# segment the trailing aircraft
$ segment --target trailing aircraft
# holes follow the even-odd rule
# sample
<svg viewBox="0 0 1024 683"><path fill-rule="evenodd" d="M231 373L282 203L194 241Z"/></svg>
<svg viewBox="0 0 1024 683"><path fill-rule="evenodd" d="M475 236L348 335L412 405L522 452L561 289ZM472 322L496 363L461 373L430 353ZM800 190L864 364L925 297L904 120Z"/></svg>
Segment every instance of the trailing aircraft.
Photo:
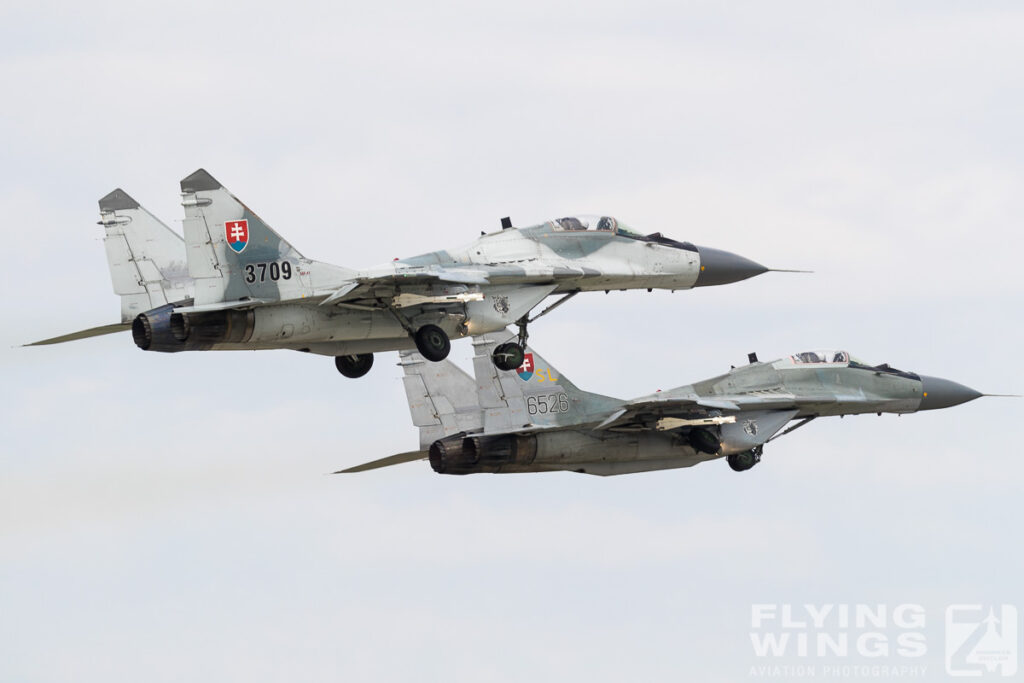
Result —
<svg viewBox="0 0 1024 683"><path fill-rule="evenodd" d="M430 365L414 351L401 352L405 389L413 422L419 429L421 448L341 470L350 473L425 459L440 474L511 473L566 471L596 475L613 475L686 467L722 457L734 471L748 471L760 461L766 444L821 417L877 413L908 413L952 407L986 395L954 381L862 362L845 351L809 351L766 363L750 353L749 364L709 379L628 400L583 391L533 349L527 349L523 364L514 371L501 371L488 360L502 337L490 335L474 338L473 378L450 361Z"/></svg>

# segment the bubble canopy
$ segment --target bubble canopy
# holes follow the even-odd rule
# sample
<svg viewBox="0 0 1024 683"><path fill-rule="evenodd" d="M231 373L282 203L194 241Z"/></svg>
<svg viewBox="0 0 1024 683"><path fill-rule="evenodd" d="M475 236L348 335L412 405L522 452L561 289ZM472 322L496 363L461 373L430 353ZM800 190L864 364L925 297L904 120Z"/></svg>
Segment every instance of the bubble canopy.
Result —
<svg viewBox="0 0 1024 683"><path fill-rule="evenodd" d="M789 357L794 365L820 365L824 364L839 365L844 365L854 369L868 370L878 373L892 374L914 379L921 378L917 374L895 368L886 363L879 365L871 364L852 356L847 351L831 350L818 350L802 352Z"/></svg>
<svg viewBox="0 0 1024 683"><path fill-rule="evenodd" d="M593 215L579 215L555 219L548 222L554 231L585 231L590 230L608 232L630 237L642 237L642 235L631 229L627 225L613 217Z"/></svg>
<svg viewBox="0 0 1024 683"><path fill-rule="evenodd" d="M593 215L584 214L554 219L535 227L567 235L583 235L601 233L659 245L698 253L698 248L690 242L681 242L665 236L658 232L645 235L634 230L621 221L611 216ZM734 258L738 258L725 252L720 252ZM746 274L742 279L752 274Z"/></svg>
<svg viewBox="0 0 1024 683"><path fill-rule="evenodd" d="M795 364L841 363L845 364L850 362L850 356L846 351L819 350L817 351L807 351L796 354L791 357Z"/></svg>

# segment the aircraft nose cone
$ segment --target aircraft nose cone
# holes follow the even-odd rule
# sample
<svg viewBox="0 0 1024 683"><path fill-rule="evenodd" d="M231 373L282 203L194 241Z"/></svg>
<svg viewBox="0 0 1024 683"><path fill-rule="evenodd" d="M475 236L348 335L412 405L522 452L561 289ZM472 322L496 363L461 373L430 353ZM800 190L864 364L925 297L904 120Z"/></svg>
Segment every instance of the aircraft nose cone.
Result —
<svg viewBox="0 0 1024 683"><path fill-rule="evenodd" d="M958 405L975 399L982 396L982 393L963 385L946 379L921 375L922 388L923 396L918 410L927 410L945 408Z"/></svg>
<svg viewBox="0 0 1024 683"><path fill-rule="evenodd" d="M740 281L767 272L769 269L762 265L739 255L727 251L706 247L697 246L700 262L700 271L694 287L721 285Z"/></svg>

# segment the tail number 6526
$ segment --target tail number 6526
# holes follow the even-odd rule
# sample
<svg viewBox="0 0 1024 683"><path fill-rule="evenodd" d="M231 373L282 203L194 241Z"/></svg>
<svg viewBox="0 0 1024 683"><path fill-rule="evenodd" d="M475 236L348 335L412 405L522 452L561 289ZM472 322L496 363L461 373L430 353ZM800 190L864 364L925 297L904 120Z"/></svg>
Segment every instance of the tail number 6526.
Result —
<svg viewBox="0 0 1024 683"><path fill-rule="evenodd" d="M539 394L527 396L526 401L527 410L530 415L554 413L563 413L568 412L570 405L567 397L565 393L555 393L551 394Z"/></svg>

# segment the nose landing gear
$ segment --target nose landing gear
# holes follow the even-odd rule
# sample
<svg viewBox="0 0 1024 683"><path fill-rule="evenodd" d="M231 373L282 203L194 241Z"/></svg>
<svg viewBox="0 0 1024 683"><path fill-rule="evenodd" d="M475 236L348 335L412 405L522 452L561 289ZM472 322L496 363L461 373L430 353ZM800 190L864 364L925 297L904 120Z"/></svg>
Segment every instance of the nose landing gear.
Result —
<svg viewBox="0 0 1024 683"><path fill-rule="evenodd" d="M514 370L522 365L525 359L525 350L523 346L513 342L507 342L496 346L492 353L492 362L499 370L508 371Z"/></svg>
<svg viewBox="0 0 1024 683"><path fill-rule="evenodd" d="M518 333L516 342L507 342L497 345L492 352L492 362L499 370L506 371L514 370L523 364L525 357L525 352L528 336L527 324L548 313L575 296L581 290L576 290L567 293L532 319L526 314L516 321Z"/></svg>

